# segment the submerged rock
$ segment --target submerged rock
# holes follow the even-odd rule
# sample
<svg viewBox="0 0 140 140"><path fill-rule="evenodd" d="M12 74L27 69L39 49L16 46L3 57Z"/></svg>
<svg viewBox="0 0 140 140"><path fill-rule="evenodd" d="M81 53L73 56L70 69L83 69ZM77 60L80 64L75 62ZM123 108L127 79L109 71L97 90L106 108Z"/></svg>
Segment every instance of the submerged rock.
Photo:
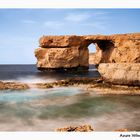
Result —
<svg viewBox="0 0 140 140"><path fill-rule="evenodd" d="M140 86L133 86L112 84L112 83L105 81L101 78L83 78L77 77L79 78L70 78L53 82L49 83L28 83L28 84L17 82L4 82L0 81L0 90L5 90L9 89L14 90L25 90L31 88L45 89L57 87L68 87L70 86L83 88L84 90L93 91L99 91L99 94L104 94L102 93L108 94L112 93L117 94L123 94L125 92L125 94L133 95L134 94L140 94ZM123 90L124 92L122 92Z"/></svg>
<svg viewBox="0 0 140 140"><path fill-rule="evenodd" d="M78 85L76 86L81 85L87 85L91 84L92 85L98 83L102 83L102 79L98 78L82 78L79 77L75 78L70 78L63 80L56 81L51 83L37 83L33 85L36 86L38 88L45 88L60 87L64 87Z"/></svg>
<svg viewBox="0 0 140 140"><path fill-rule="evenodd" d="M24 83L14 82L4 82L0 81L0 90L5 90L9 89L14 90L24 90L29 88L29 86L28 85Z"/></svg>
<svg viewBox="0 0 140 140"><path fill-rule="evenodd" d="M34 87L38 88L43 89L53 88L53 84L49 83L38 83L34 84Z"/></svg>
<svg viewBox="0 0 140 140"><path fill-rule="evenodd" d="M90 132L95 130L89 125L81 125L79 126L70 126L56 129L57 132Z"/></svg>

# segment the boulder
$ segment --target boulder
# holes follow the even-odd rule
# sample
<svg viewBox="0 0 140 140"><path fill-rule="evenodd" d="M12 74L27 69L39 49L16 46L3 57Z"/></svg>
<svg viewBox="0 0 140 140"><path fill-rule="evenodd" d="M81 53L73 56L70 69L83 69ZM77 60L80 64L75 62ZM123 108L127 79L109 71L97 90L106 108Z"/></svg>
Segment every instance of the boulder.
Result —
<svg viewBox="0 0 140 140"><path fill-rule="evenodd" d="M14 90L24 90L29 89L29 86L27 84L18 82L4 82L0 81L0 90L9 90L7 89Z"/></svg>

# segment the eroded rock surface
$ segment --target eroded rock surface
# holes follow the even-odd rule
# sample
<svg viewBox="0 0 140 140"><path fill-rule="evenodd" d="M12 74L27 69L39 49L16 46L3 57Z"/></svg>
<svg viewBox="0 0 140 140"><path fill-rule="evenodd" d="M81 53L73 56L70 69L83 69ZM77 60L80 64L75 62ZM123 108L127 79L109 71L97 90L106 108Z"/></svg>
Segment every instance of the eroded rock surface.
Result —
<svg viewBox="0 0 140 140"><path fill-rule="evenodd" d="M40 47L35 50L35 55L37 59L37 67L46 69L49 68L67 68L84 67L88 67L89 63L89 55L88 46L93 43L96 47L96 51L93 56L92 54L93 59L92 59L94 64L105 63L140 63L140 33L135 33L131 34L127 34L105 35L93 35L77 36L73 35L69 36L45 36L41 37L39 41L39 45Z"/></svg>
<svg viewBox="0 0 140 140"><path fill-rule="evenodd" d="M70 126L56 129L56 131L61 132L74 132L72 131L77 132L89 132L94 131L92 127L89 125L82 125L78 126Z"/></svg>
<svg viewBox="0 0 140 140"><path fill-rule="evenodd" d="M45 36L41 37L39 41L39 45L40 47L35 50L35 55L37 59L37 68L41 70L52 69L58 70L59 69L83 68L84 68L88 69L89 63L89 62L92 64L99 65L98 70L102 77L107 81L119 84L140 85L140 72L139 74L140 68L140 33L133 33L129 34L125 34L105 35L91 35L77 36L73 35L67 36ZM96 52L92 54L90 54L90 60L89 57L89 53L88 46L93 43L96 47ZM107 64L101 64L103 63L109 63Z"/></svg>
<svg viewBox="0 0 140 140"><path fill-rule="evenodd" d="M22 90L29 89L29 86L28 85L24 83L14 82L4 82L0 81L0 90L5 90L9 89L14 90Z"/></svg>
<svg viewBox="0 0 140 140"><path fill-rule="evenodd" d="M50 68L54 69L59 68L74 68L79 66L84 67L88 67L88 49L86 48L84 48L79 51L78 47L74 48L75 47L70 47L68 48L40 48L36 49L35 54L38 60L37 65L38 68Z"/></svg>
<svg viewBox="0 0 140 140"><path fill-rule="evenodd" d="M140 85L140 63L101 63L100 65L99 63L98 70L100 74L101 74L105 81L108 81L115 84L133 85Z"/></svg>

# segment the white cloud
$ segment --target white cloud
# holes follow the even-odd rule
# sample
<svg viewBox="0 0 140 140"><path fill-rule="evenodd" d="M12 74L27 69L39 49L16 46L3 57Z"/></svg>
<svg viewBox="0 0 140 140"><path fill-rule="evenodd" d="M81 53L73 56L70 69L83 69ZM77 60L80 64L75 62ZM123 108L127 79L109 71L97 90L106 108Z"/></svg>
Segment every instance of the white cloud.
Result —
<svg viewBox="0 0 140 140"><path fill-rule="evenodd" d="M88 26L89 27L98 29L103 30L107 28L108 27L107 23L107 19L106 17L107 13L103 12L96 12L92 13L86 12L88 13L69 13L62 18L58 20L50 20L49 22L49 20L44 23L43 22L44 27L46 27L50 29L57 30L55 29L59 30L65 28L66 30L72 28L78 28L76 27L80 28L81 26L81 29L86 26L86 27Z"/></svg>
<svg viewBox="0 0 140 140"><path fill-rule="evenodd" d="M96 12L92 13L93 16L97 16L106 15L108 13L106 12Z"/></svg>
<svg viewBox="0 0 140 140"><path fill-rule="evenodd" d="M66 21L75 22L81 22L86 20L91 17L91 15L87 13L77 14L71 13L73 14L68 14L65 18Z"/></svg>
<svg viewBox="0 0 140 140"><path fill-rule="evenodd" d="M38 23L36 21L32 20L24 19L26 20L22 20L21 22L27 24L31 24Z"/></svg>
<svg viewBox="0 0 140 140"><path fill-rule="evenodd" d="M58 21L48 21L44 23L44 26L52 29L58 29L64 26L64 22Z"/></svg>
<svg viewBox="0 0 140 140"><path fill-rule="evenodd" d="M90 26L88 27L99 29L104 30L108 27L107 23L103 22L98 22L100 21L96 22L86 23L82 24L85 26Z"/></svg>

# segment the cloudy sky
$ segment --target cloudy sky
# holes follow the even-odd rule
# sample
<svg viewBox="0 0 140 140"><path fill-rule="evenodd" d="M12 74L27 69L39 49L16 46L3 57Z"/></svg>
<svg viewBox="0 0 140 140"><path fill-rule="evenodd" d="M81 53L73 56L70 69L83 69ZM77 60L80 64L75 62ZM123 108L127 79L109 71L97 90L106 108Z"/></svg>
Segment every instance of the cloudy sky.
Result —
<svg viewBox="0 0 140 140"><path fill-rule="evenodd" d="M90 34L110 34L123 33L140 32L140 19L139 17L140 13L140 9L0 9L0 64L33 64L37 62L34 56L34 49L38 47L38 39L43 35L60 35L73 34L77 35ZM92 49L89 50L92 51Z"/></svg>

